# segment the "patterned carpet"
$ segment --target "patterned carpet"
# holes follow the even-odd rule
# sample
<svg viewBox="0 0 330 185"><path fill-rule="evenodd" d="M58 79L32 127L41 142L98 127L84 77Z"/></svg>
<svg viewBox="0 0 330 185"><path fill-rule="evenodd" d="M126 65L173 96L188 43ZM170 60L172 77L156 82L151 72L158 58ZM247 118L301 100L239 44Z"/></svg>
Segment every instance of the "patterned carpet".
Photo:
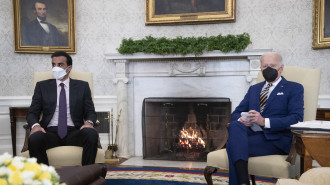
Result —
<svg viewBox="0 0 330 185"><path fill-rule="evenodd" d="M106 180L108 185L118 184L123 185L185 185L195 185L206 184L206 182L203 174L203 170L191 170L171 168L166 168L144 167L133 167L135 168L127 167L119 167L114 168L109 168L106 176ZM226 173L217 172L212 176L214 185L228 185L228 174ZM277 180L269 178L256 177L256 183L259 185L274 185Z"/></svg>

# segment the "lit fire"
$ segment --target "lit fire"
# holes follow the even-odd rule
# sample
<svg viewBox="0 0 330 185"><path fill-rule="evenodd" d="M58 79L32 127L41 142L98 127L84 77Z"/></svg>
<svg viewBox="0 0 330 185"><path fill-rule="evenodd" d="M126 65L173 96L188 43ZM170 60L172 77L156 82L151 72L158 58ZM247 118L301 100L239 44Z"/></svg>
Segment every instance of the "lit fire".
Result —
<svg viewBox="0 0 330 185"><path fill-rule="evenodd" d="M195 148L197 149L201 147L205 148L205 143L201 137L198 137L198 133L193 129L190 127L189 131L183 128L180 132L180 138L178 144L183 148L187 149L191 149Z"/></svg>

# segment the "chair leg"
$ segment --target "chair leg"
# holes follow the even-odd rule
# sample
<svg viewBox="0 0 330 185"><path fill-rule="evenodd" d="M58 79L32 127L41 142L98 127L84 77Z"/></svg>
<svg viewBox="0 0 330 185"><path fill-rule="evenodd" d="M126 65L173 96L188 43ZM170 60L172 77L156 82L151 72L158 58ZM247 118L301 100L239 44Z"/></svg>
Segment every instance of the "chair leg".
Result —
<svg viewBox="0 0 330 185"><path fill-rule="evenodd" d="M209 166L206 166L204 172L204 176L208 185L213 185L212 176L212 174L216 172L217 170L217 168Z"/></svg>
<svg viewBox="0 0 330 185"><path fill-rule="evenodd" d="M255 178L255 176L254 175L250 175L252 183L252 185L256 185Z"/></svg>

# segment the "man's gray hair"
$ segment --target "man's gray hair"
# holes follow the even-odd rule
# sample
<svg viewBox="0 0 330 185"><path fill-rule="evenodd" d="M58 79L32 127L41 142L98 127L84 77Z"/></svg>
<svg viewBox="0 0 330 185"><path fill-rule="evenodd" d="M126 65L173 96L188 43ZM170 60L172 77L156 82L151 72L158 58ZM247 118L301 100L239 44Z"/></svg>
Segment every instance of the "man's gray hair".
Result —
<svg viewBox="0 0 330 185"><path fill-rule="evenodd" d="M260 62L262 62L263 57L269 55L276 55L277 56L281 66L284 65L282 60L282 56L280 54L276 52L268 52L264 53L261 57Z"/></svg>

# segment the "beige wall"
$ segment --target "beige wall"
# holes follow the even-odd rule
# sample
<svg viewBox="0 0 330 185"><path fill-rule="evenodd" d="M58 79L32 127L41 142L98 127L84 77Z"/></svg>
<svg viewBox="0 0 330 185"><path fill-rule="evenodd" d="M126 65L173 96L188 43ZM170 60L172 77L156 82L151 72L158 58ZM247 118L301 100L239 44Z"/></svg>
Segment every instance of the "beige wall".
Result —
<svg viewBox="0 0 330 185"><path fill-rule="evenodd" d="M329 50L311 50L312 36L312 0L237 0L237 19L235 23L168 26L145 26L145 0L76 0L76 16L77 54L73 55L73 69L80 71L90 71L94 73L94 95L115 95L115 87L112 83L113 76L113 65L104 59L104 53L115 53L123 37L130 37L140 39L148 35L156 37L197 36L208 36L222 34L239 34L245 32L249 33L253 44L248 48L253 49L272 49L282 54L286 65L295 65L313 68L322 68L322 78L320 94L330 94L329 86L330 54ZM12 0L3 0L0 7L0 96L29 96L33 94L32 83L33 72L50 70L50 54L14 54L13 35Z"/></svg>

